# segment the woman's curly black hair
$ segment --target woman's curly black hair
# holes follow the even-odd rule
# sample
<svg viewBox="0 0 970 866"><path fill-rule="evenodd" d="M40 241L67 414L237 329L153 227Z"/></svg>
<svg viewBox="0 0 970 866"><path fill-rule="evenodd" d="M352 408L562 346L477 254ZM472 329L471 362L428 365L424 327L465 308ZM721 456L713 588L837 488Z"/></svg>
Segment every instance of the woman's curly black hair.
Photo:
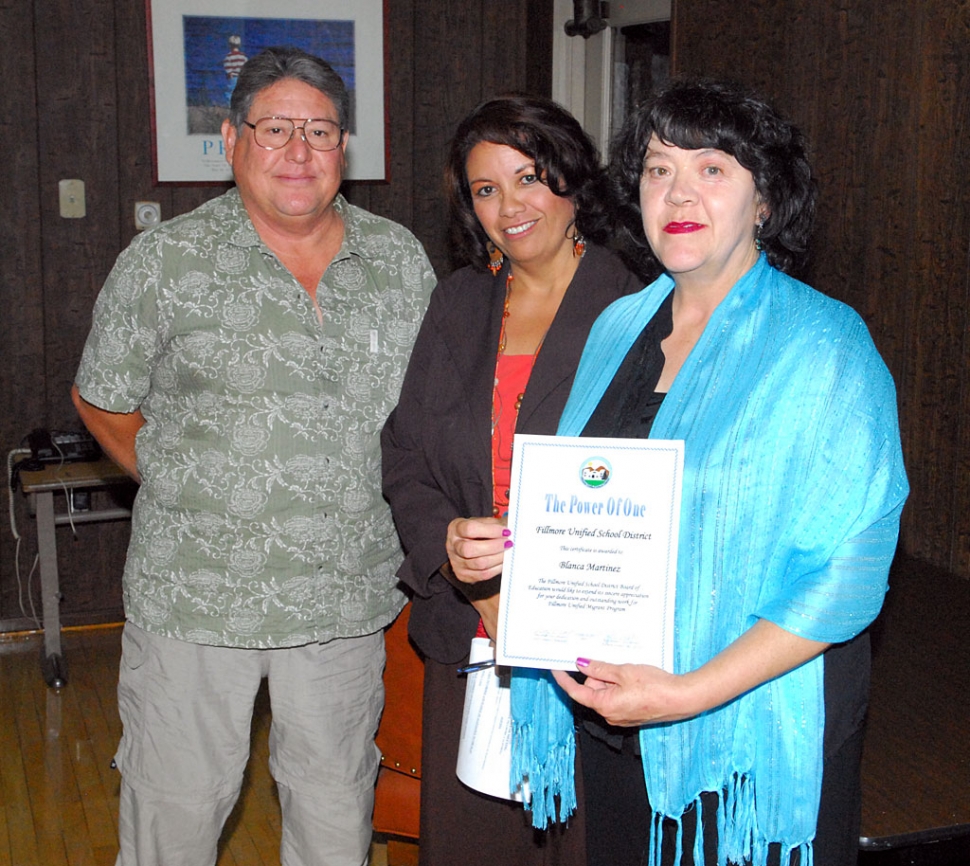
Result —
<svg viewBox="0 0 970 866"><path fill-rule="evenodd" d="M657 269L659 265L644 236L639 194L646 150L652 135L668 145L690 150L712 148L728 153L753 175L755 185L768 213L759 236L770 264L787 273L804 263L815 218L817 191L801 132L753 92L732 83L700 79L679 79L632 112L612 145L610 172L622 225L636 249L634 255L641 270Z"/></svg>
<svg viewBox="0 0 970 866"><path fill-rule="evenodd" d="M453 255L457 262L468 262L484 271L488 263L487 236L476 217L466 171L466 163L471 150L482 141L514 148L533 160L536 171L554 194L571 199L576 209L575 226L585 239L601 244L609 240L614 225L608 201L609 185L595 146L572 115L552 100L523 94L510 94L492 98L481 103L460 123L452 140L445 169L445 185L450 214L450 230Z"/></svg>

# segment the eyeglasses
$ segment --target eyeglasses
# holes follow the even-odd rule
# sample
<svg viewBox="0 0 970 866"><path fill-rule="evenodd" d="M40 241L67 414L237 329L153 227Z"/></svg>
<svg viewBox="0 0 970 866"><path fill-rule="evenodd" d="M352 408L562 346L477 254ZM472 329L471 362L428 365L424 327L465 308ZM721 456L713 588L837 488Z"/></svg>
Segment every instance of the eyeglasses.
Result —
<svg viewBox="0 0 970 866"><path fill-rule="evenodd" d="M294 119L282 117L265 117L259 119L254 123L243 121L245 125L253 129L256 144L264 149L273 150L285 147L292 138L295 131L299 128L303 139L310 148L319 151L332 151L341 144L345 131L338 123L327 119L306 119L301 125L297 125Z"/></svg>

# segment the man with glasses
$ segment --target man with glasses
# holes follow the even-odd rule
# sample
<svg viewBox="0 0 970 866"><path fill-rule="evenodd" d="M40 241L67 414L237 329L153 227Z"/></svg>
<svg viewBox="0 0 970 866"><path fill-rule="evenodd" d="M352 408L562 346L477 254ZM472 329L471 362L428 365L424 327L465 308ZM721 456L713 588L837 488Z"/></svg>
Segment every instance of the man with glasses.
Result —
<svg viewBox="0 0 970 866"><path fill-rule="evenodd" d="M120 256L99 297L74 389L78 413L109 454L140 482L124 579L126 618L118 703L125 730L115 759L122 774L120 813L121 866L213 866L222 827L238 797L248 756L253 700L263 677L268 678L273 717L269 751L283 813L281 861L284 866L359 866L367 860L374 786L379 757L374 738L382 705L383 629L404 605L394 574L401 558L394 526L380 491L379 433L398 391L435 276L421 246L407 229L349 204L339 193L345 165L350 103L343 81L325 62L295 49L268 49L243 65L222 132L236 188L142 235Z"/></svg>

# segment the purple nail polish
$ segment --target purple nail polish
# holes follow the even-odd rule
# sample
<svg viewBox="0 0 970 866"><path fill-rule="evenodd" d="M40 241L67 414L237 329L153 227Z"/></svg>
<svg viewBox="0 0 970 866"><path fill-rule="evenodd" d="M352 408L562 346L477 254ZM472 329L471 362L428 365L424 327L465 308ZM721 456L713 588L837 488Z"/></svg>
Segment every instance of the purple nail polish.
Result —
<svg viewBox="0 0 970 866"><path fill-rule="evenodd" d="M502 532L503 537L507 537L511 536L511 530L507 528L504 528Z"/></svg>
<svg viewBox="0 0 970 866"><path fill-rule="evenodd" d="M585 658L577 658L576 663L577 667L586 667L590 664L590 660Z"/></svg>
<svg viewBox="0 0 970 866"><path fill-rule="evenodd" d="M513 547L513 543L511 540L507 540L504 544L504 549L508 549Z"/></svg>

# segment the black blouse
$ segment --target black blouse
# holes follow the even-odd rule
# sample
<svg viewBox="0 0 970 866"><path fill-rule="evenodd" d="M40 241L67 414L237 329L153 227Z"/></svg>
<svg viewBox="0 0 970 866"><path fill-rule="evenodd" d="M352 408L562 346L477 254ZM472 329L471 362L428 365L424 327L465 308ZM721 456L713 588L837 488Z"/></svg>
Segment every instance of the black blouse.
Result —
<svg viewBox="0 0 970 866"><path fill-rule="evenodd" d="M581 436L597 436L617 438L648 438L655 418L666 394L655 390L666 361L660 343L672 332L672 292L663 303L631 347L582 432ZM596 713L576 703L575 708L577 717L592 736L605 741L615 749L628 754L639 754L638 729L611 727Z"/></svg>
<svg viewBox="0 0 970 866"><path fill-rule="evenodd" d="M666 360L660 344L672 331L672 292L663 303L631 347L582 432L581 436L597 436L619 438L648 438L653 422L666 394L655 391Z"/></svg>

